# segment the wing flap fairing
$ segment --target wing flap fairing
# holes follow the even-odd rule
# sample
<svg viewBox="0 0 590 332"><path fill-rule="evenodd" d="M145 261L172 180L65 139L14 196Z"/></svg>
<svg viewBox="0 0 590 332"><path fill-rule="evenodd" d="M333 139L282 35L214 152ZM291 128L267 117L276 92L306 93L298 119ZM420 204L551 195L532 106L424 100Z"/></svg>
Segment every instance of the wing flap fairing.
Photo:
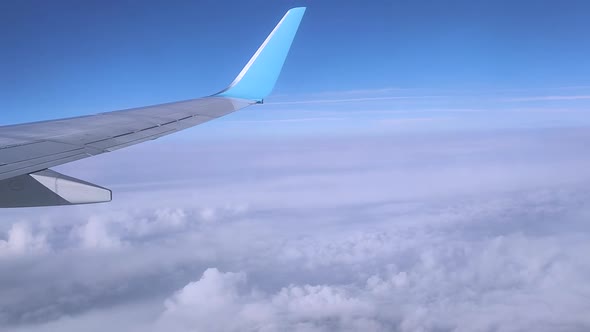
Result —
<svg viewBox="0 0 590 332"><path fill-rule="evenodd" d="M71 177L67 176L51 170L43 170L43 171L22 175L12 178L0 181L0 194L4 199L0 200L0 207L22 207L45 206L68 205L97 203L110 201L112 197L111 191L105 188Z"/></svg>

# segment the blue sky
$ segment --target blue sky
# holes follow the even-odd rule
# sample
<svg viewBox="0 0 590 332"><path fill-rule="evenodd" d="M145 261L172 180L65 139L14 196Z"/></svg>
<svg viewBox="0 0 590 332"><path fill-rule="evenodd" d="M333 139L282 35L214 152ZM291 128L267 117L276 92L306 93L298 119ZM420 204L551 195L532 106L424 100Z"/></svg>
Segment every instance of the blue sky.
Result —
<svg viewBox="0 0 590 332"><path fill-rule="evenodd" d="M589 124L585 112L590 100L590 48L587 35L590 23L586 16L590 5L584 1L447 1L248 1L175 1L75 2L20 1L0 3L0 73L0 104L3 124L85 114L197 97L217 92L230 82L287 9L296 6L307 6L308 10L274 93L264 106L238 113L191 134L206 136L215 133L269 134L322 132L339 134L355 130L365 133L414 129L418 130L572 126Z"/></svg>

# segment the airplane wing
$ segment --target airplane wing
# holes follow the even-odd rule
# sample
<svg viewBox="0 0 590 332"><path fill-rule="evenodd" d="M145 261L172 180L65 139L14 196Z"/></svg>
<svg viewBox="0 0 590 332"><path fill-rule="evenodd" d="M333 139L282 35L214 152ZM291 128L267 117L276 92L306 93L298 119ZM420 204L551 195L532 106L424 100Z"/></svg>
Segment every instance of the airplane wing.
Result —
<svg viewBox="0 0 590 332"><path fill-rule="evenodd" d="M0 126L0 207L19 207L65 205L104 202L112 200L111 190L52 171L48 168L158 138L200 124L262 101L273 89L305 11L304 7L290 9L273 30L232 83L227 88L212 96L170 103L70 118L5 126Z"/></svg>

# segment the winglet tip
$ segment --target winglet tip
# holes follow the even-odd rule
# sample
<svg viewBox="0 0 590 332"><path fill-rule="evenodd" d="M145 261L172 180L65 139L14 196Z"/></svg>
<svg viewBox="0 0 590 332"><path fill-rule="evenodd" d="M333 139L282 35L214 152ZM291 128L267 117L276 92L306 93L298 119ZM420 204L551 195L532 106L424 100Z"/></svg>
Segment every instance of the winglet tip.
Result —
<svg viewBox="0 0 590 332"><path fill-rule="evenodd" d="M307 7L295 7L290 9L286 12L288 13L298 11L306 12L305 11Z"/></svg>
<svg viewBox="0 0 590 332"><path fill-rule="evenodd" d="M271 33L232 83L227 88L216 94L216 96L230 97L260 101L272 91L299 25L307 7L296 7L288 10L281 21L277 24Z"/></svg>

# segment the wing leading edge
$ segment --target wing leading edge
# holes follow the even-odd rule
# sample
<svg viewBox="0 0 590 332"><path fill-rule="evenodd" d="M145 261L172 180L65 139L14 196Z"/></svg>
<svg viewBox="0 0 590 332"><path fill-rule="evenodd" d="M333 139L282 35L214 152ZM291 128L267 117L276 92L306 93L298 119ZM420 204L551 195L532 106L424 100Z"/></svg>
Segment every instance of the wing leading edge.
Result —
<svg viewBox="0 0 590 332"><path fill-rule="evenodd" d="M51 167L151 140L203 123L260 102L270 93L278 77L306 8L294 8L287 12L230 86L215 95L189 100L71 118L5 126L0 126L0 207L14 207L83 204L110 201L110 191L106 194L107 189L72 178L47 169Z"/></svg>

